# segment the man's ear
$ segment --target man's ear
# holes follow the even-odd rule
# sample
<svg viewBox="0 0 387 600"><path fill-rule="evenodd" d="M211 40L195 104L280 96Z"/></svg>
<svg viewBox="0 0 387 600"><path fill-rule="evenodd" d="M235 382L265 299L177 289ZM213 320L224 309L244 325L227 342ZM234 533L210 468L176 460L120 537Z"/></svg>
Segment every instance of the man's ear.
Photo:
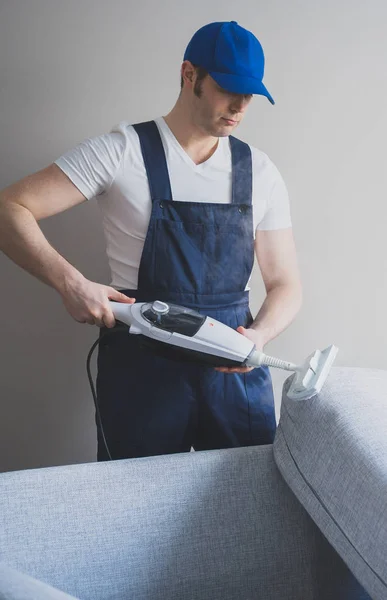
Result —
<svg viewBox="0 0 387 600"><path fill-rule="evenodd" d="M182 63L181 70L181 76L184 81L188 80L188 82L192 85L194 82L195 74L196 72L194 67L190 61L185 61Z"/></svg>

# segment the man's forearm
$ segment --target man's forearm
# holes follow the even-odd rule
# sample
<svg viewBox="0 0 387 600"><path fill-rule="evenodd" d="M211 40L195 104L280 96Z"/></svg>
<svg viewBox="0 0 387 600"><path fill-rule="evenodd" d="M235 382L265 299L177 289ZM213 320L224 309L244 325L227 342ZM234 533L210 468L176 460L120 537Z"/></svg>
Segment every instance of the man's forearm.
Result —
<svg viewBox="0 0 387 600"><path fill-rule="evenodd" d="M268 293L251 327L256 330L259 336L262 347L272 340L284 330L293 321L301 306L302 300L302 295L301 286L297 284L284 284L272 288Z"/></svg>
<svg viewBox="0 0 387 600"><path fill-rule="evenodd" d="M56 251L48 242L31 212L26 208L16 203L0 201L0 248L10 259L39 280L61 292L65 290L69 282L82 278L81 274Z"/></svg>

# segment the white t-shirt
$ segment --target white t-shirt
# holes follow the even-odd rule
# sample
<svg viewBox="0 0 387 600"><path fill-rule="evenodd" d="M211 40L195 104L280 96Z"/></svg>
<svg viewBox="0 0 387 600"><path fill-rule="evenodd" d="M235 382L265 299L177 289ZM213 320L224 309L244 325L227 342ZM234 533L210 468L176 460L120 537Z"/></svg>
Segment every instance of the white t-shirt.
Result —
<svg viewBox="0 0 387 600"><path fill-rule="evenodd" d="M64 172L87 199L98 197L99 206L102 212L107 255L111 272L111 286L120 289L137 289L139 266L149 222L152 203L138 136L132 125L123 121L109 133L87 139L54 161ZM163 118L154 119L160 132L168 165L173 201L231 203L232 166L230 145L228 137L221 138L214 154L202 164L196 165L179 143ZM287 189L278 170L265 153L251 146L253 167L253 208L254 230L271 230L291 227L291 221Z"/></svg>

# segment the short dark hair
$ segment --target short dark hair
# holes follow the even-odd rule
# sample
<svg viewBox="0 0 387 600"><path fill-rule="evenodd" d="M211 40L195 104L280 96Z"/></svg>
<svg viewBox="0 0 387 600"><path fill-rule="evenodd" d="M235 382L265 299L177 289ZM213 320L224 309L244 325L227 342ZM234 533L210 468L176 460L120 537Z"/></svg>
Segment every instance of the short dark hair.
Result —
<svg viewBox="0 0 387 600"><path fill-rule="evenodd" d="M205 78L208 74L207 70L200 66L196 65L193 64L197 74L197 78L195 83L194 92L199 98L201 94L201 83ZM181 89L183 88L184 82L182 76L181 79Z"/></svg>

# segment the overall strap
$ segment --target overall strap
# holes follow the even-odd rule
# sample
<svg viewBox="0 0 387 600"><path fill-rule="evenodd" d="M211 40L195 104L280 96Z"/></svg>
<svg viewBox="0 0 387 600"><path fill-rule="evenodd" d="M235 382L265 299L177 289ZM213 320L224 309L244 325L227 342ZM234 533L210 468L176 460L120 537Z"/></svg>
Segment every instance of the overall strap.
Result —
<svg viewBox="0 0 387 600"><path fill-rule="evenodd" d="M143 157L148 179L152 201L159 200L172 200L172 194L167 164L164 149L157 125L154 121L150 121L132 125L139 137Z"/></svg>
<svg viewBox="0 0 387 600"><path fill-rule="evenodd" d="M250 146L246 143L232 136L229 136L232 159L232 203L239 204L252 204L252 158Z"/></svg>

